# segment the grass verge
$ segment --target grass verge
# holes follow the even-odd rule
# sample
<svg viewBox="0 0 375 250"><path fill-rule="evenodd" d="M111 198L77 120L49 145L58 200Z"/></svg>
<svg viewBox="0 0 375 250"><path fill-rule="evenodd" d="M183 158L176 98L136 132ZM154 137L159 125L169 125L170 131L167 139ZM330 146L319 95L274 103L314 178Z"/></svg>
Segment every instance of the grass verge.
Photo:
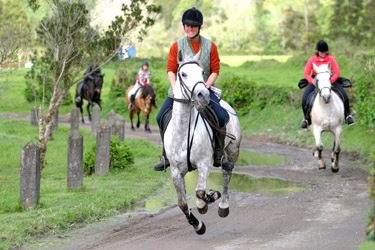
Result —
<svg viewBox="0 0 375 250"><path fill-rule="evenodd" d="M155 162L155 155L159 154L160 149L146 141L126 139L126 141L134 153L135 163L132 168L121 171L112 171L103 177L93 176L84 178L84 186L78 190L67 190L67 140L69 133L69 128L60 126L54 136L54 140L50 142L47 154L47 164L42 173L41 181L40 202L37 208L22 212L19 202L19 175L20 165L19 161L21 149L29 140L36 142L37 128L30 126L28 122L16 121L0 119L0 149L2 162L0 169L0 249L6 249L12 246L19 246L45 236L73 229L85 224L97 221L102 218L117 214L118 210L148 196L160 187L168 176L156 174L150 166ZM89 131L80 131L84 137L84 151L89 151L96 138L91 138Z"/></svg>

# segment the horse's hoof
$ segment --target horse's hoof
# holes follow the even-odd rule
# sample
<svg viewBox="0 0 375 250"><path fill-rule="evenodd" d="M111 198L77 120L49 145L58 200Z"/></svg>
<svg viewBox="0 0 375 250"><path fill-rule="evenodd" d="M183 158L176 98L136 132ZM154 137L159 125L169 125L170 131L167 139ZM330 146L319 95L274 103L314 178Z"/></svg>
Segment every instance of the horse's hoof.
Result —
<svg viewBox="0 0 375 250"><path fill-rule="evenodd" d="M199 213L202 214L206 214L208 210L208 206L206 203L205 206L202 208L197 207Z"/></svg>
<svg viewBox="0 0 375 250"><path fill-rule="evenodd" d="M319 167L319 170L325 170L326 168L326 166L322 166L324 167Z"/></svg>
<svg viewBox="0 0 375 250"><path fill-rule="evenodd" d="M331 169L333 173L337 173L339 170L339 168L335 168L331 167Z"/></svg>
<svg viewBox="0 0 375 250"><path fill-rule="evenodd" d="M206 227L205 225L201 220L197 228L195 228L195 232L199 235L203 235L206 231Z"/></svg>
<svg viewBox="0 0 375 250"><path fill-rule="evenodd" d="M225 208L221 208L219 207L218 211L218 215L223 218L227 217L229 214L229 207Z"/></svg>

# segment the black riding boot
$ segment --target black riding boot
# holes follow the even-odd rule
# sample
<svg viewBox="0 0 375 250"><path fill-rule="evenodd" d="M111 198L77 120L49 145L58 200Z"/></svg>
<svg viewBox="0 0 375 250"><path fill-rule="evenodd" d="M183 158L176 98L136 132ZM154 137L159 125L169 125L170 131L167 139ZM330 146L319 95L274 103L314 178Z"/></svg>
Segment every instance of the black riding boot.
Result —
<svg viewBox="0 0 375 250"><path fill-rule="evenodd" d="M226 135L223 133L215 132L215 142L214 157L214 161L213 166L218 167L222 166L221 167L226 170L230 170L234 168L234 164L226 159L224 150L225 140ZM224 129L224 133L226 131L225 127Z"/></svg>
<svg viewBox="0 0 375 250"><path fill-rule="evenodd" d="M160 162L155 165L154 166L154 170L157 171L165 171L170 165L169 161L166 156L164 145L164 134L162 130L162 129L159 130L162 140L163 147L162 151L162 155L160 161Z"/></svg>
<svg viewBox="0 0 375 250"><path fill-rule="evenodd" d="M163 171L167 169L170 165L169 160L167 159L164 147L164 144L163 146L163 150L160 162L155 165L154 166L154 170L157 171Z"/></svg>

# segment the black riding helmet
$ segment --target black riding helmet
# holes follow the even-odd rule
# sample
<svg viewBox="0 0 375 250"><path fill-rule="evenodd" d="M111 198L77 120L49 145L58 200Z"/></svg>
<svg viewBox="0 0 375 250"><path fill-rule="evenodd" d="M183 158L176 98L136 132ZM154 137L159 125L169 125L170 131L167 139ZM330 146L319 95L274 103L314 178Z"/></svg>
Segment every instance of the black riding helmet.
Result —
<svg viewBox="0 0 375 250"><path fill-rule="evenodd" d="M149 67L149 65L147 61L144 61L141 66L143 66L141 67L145 66Z"/></svg>
<svg viewBox="0 0 375 250"><path fill-rule="evenodd" d="M182 16L182 20L181 20L183 25L199 26L200 27L203 23L203 16L201 12L197 9L195 7L191 7L193 8L188 9L184 12Z"/></svg>
<svg viewBox="0 0 375 250"><path fill-rule="evenodd" d="M320 52L327 52L329 51L328 44L323 40L321 40L317 42L316 46L316 50Z"/></svg>

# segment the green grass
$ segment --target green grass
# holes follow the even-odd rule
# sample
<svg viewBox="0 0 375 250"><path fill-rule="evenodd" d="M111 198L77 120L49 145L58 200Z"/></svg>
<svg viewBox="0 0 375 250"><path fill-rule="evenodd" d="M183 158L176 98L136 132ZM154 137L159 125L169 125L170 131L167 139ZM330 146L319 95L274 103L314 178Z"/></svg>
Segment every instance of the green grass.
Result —
<svg viewBox="0 0 375 250"><path fill-rule="evenodd" d="M136 157L134 167L123 172L111 173L103 177L85 177L83 189L76 191L66 190L67 137L69 133L68 129L61 126L48 146L46 166L42 173L40 204L37 209L22 212L19 203L19 168L20 150L29 140L37 142L38 129L30 126L29 122L11 121L0 118L0 222L0 249L30 241L45 235L58 233L117 213L117 209L146 197L157 189L167 176L155 174L151 167L161 150L145 141L127 140ZM281 106L267 107L263 110L251 112L239 117L244 136L262 135L273 137L289 144L314 148L314 139L310 131L302 131L299 127L302 117L302 111L299 107ZM220 87L220 80L230 74L239 76L262 85L273 85L297 88L297 81L303 77L303 59L294 59L285 64L274 60L265 60L243 63L238 67L223 66L217 83ZM25 86L24 77L27 69L19 69L11 71L0 71L0 112L29 113L34 104L27 103L23 96ZM342 153L355 152L366 158L375 148L375 133L358 124L352 127L344 126L342 145ZM129 122L125 101L117 102L109 98L110 86L118 68L125 67L138 67L143 58L126 62L112 63L101 68L105 76L102 96L103 102L102 117L106 117L110 110L120 108L118 112ZM169 85L166 75L164 59L149 59L153 80L166 89ZM85 151L88 151L95 142L88 131L80 131L84 136ZM323 137L326 150L332 148L332 136L326 132ZM68 113L75 105L71 104L60 108L60 114ZM341 75L352 75L350 67L344 64ZM156 124L155 119L158 109L151 113L150 122ZM163 101L163 93L159 93L157 102L160 108ZM223 62L232 59L235 63L239 58L224 58ZM142 117L142 127L144 122Z"/></svg>
<svg viewBox="0 0 375 250"><path fill-rule="evenodd" d="M110 216L118 213L117 209L120 209L148 196L159 188L168 176L156 174L151 167L159 153L160 149L146 141L127 139L127 142L135 156L135 165L131 168L124 171L111 172L103 177L94 176L84 177L84 186L79 190L67 190L67 138L70 130L66 127L60 126L58 130L54 135L54 140L49 143L47 155L47 164L42 173L41 181L40 200L37 208L22 212L19 201L19 191L20 151L30 140L36 142L37 128L29 126L29 122L16 121L0 119L0 149L1 155L0 180L0 249L5 249L11 246L24 244L40 237L61 232L79 227L84 224L97 221L104 217ZM89 150L96 140L90 136L90 131L81 131L84 137L84 144L85 152Z"/></svg>

